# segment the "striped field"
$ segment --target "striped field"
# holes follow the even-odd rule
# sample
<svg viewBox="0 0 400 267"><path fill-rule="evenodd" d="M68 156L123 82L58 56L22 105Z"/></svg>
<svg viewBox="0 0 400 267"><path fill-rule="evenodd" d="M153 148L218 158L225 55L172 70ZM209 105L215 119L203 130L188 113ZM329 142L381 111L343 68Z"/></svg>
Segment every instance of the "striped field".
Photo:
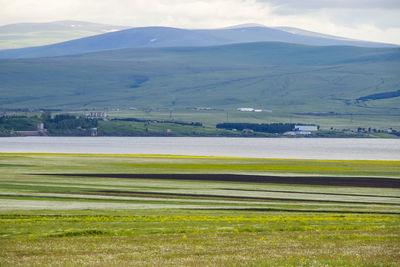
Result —
<svg viewBox="0 0 400 267"><path fill-rule="evenodd" d="M22 154L2 153L0 157L0 266L21 265L122 265L219 266L223 265L278 266L398 266L400 262L400 161L332 161L226 158L171 156L51 154Z"/></svg>

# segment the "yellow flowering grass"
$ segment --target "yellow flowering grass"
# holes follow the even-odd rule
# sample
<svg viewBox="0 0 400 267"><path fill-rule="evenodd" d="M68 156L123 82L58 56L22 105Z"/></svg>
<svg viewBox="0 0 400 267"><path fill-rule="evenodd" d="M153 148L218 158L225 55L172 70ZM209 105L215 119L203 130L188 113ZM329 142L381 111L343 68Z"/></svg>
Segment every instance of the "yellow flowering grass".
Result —
<svg viewBox="0 0 400 267"><path fill-rule="evenodd" d="M259 266L376 266L397 266L400 262L399 252L400 236L400 217L392 215L348 214L302 214L278 213L260 214L252 212L182 211L152 210L154 211L119 211L110 216L106 210L100 215L81 215L82 212L41 212L44 214L4 214L0 216L1 241L0 246L0 265L80 265L84 264L109 265L141 265L194 266L204 265L215 266L250 265Z"/></svg>

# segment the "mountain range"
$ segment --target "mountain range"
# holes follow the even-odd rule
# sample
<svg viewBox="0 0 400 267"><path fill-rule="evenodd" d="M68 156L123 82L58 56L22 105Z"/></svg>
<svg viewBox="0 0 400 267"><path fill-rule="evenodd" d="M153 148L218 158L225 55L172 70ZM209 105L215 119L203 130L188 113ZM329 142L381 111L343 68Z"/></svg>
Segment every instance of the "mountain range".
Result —
<svg viewBox="0 0 400 267"><path fill-rule="evenodd" d="M218 29L195 30L164 27L145 27L125 29L59 43L49 45L7 50L0 50L0 58L23 58L46 57L69 55L119 49L130 48L184 47L198 47L222 45L240 43L263 42L280 42L320 46L331 46L335 45L348 46L371 47L396 47L395 45L354 40L348 39L306 31L300 29L284 27L278 28L271 28L260 25L241 25L233 27ZM88 29L106 30L103 25L82 24L69 22L69 25L87 25L83 28ZM56 24L57 27L64 27L64 24L60 25ZM115 29L114 25L107 29Z"/></svg>
<svg viewBox="0 0 400 267"><path fill-rule="evenodd" d="M65 21L60 21L41 23L19 23L0 26L0 49L10 49L34 46L39 46L67 41L104 33L126 29L131 27L123 26L111 25L80 21L67 20Z"/></svg>
<svg viewBox="0 0 400 267"><path fill-rule="evenodd" d="M242 25L234 27L214 30L191 30L161 27L132 28L45 46L0 51L0 108L65 108L142 107L175 108L180 109L195 107L229 108L250 107L270 109L276 112L342 112L364 114L376 113L383 114L400 114L400 47L393 45L357 41L290 28L269 28L258 25Z"/></svg>

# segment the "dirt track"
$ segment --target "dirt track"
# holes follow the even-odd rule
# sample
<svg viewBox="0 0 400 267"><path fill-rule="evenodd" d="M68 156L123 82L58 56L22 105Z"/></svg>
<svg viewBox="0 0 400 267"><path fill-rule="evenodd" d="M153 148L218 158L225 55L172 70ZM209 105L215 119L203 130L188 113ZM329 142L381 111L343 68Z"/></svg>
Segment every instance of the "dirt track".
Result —
<svg viewBox="0 0 400 267"><path fill-rule="evenodd" d="M335 186L375 187L384 188L400 188L400 179L392 178L359 177L338 177L316 176L275 176L253 175L227 174L112 174L114 173L106 174L75 174L56 173L52 174L31 174L34 175L46 175L57 176L80 177L118 178L131 179L155 179L178 180L195 180L218 181L241 182L267 183L286 184L322 185Z"/></svg>

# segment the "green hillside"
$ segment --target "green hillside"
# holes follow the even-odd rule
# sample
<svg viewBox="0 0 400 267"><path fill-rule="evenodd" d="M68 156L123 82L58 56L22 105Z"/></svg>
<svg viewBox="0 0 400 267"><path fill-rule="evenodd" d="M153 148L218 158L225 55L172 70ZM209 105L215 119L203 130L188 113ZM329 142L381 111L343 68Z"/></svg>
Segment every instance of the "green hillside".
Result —
<svg viewBox="0 0 400 267"><path fill-rule="evenodd" d="M30 59L0 60L0 108L92 108L115 107L121 108L136 107L174 108L178 109L201 106L216 108L234 108L247 106L282 112L350 112L355 114L369 112L388 114L400 113L400 98L395 94L385 94L394 97L373 99L367 96L400 90L400 48L384 48L378 49L351 47L318 47L279 43L251 43L215 47L195 48L128 49L64 57Z"/></svg>

